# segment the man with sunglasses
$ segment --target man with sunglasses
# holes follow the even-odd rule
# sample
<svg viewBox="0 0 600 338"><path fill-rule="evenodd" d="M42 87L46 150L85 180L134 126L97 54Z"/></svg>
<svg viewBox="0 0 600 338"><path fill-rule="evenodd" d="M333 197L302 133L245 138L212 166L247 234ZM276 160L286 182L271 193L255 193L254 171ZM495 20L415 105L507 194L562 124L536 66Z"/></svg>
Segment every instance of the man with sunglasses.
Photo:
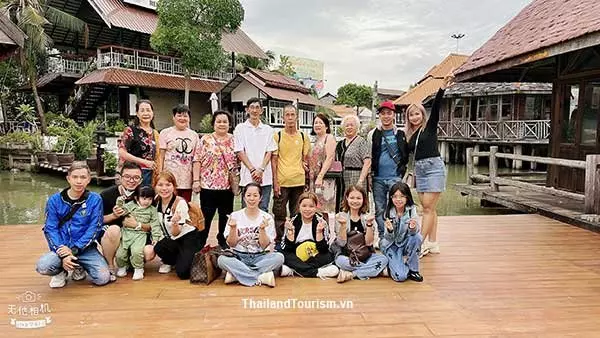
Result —
<svg viewBox="0 0 600 338"><path fill-rule="evenodd" d="M110 279L116 281L114 260L116 252L119 246L121 237L121 228L123 224L125 212L122 205L134 199L134 193L142 181L142 170L136 163L130 162L125 162L121 168L119 184L108 188L102 191L99 195L102 197L104 214L103 220L104 226L104 233L100 236L101 240L102 252L108 263L111 274ZM154 257L154 253L152 245L147 245L144 249L144 256L146 261L151 261ZM150 226L142 223L140 226L144 231L150 231Z"/></svg>

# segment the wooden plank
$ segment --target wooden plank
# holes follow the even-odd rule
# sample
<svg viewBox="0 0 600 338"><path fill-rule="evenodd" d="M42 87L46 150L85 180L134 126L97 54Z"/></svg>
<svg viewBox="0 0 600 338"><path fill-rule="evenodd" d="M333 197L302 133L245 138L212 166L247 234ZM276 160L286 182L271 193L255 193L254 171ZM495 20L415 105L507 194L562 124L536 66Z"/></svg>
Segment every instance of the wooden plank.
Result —
<svg viewBox="0 0 600 338"><path fill-rule="evenodd" d="M503 158L517 160L521 160L529 162L541 163L546 164L563 166L573 168L582 169L586 169L586 162L584 161L564 159L543 157L523 155L510 154L506 153L497 153L496 156L498 158Z"/></svg>
<svg viewBox="0 0 600 338"><path fill-rule="evenodd" d="M495 181L498 171L498 165L497 158L498 150L498 146L491 146L490 149L489 170L490 183L490 187L493 192L497 192L498 190L498 186Z"/></svg>
<svg viewBox="0 0 600 338"><path fill-rule="evenodd" d="M472 178L474 170L473 157L473 148L470 147L466 149L466 159L467 179L467 184L473 184L473 182Z"/></svg>
<svg viewBox="0 0 600 338"><path fill-rule="evenodd" d="M194 336L211 337L238 336L359 337L438 336L442 337L489 336L559 336L571 335L594 336L600 329L600 263L597 258L600 235L536 215L505 215L501 216L455 216L439 218L439 238L443 253L424 257L420 262L425 281L421 283L397 283L387 278L375 278L365 281L354 280L340 285L333 280L302 278L278 278L276 288L225 285L221 278L209 286L192 284L177 279L173 273L166 275L158 274L159 259L147 264L144 281L132 281L130 275L104 287L92 287L87 281L69 282L64 289L49 289L49 278L35 273L32 266L48 247L38 225L0 226L0 275L0 307L8 310L10 305L20 304L16 296L28 290L39 295L42 303L49 303L51 322L47 327L33 330L17 329L9 323L11 318L28 319L32 317L10 315L8 311L0 311L0 328L5 336L70 337L85 335L91 337L126 336ZM308 300L353 301L353 307L348 309L287 308L279 309L244 308L243 299L264 300L286 300L291 298ZM214 243L217 228L215 224L208 238Z"/></svg>
<svg viewBox="0 0 600 338"><path fill-rule="evenodd" d="M598 167L600 163L600 155L587 155L586 158L585 181L585 205L584 209L586 214L600 214L600 172Z"/></svg>

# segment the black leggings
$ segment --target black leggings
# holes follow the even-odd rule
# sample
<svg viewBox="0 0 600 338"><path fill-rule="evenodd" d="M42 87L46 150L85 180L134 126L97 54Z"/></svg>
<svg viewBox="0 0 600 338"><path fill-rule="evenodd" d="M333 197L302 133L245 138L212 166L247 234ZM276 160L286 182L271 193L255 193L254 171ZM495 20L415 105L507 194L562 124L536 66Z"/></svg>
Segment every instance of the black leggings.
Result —
<svg viewBox="0 0 600 338"><path fill-rule="evenodd" d="M219 217L217 239L220 245L226 244L226 240L223 234L227 223L227 215L231 214L233 211L234 196L231 190L218 190L202 189L200 193L201 208L205 218L205 230L203 230L204 239L205 241L209 234L213 218L218 209Z"/></svg>
<svg viewBox="0 0 600 338"><path fill-rule="evenodd" d="M154 248L155 253L159 256L164 264L175 265L176 274L181 279L189 279L192 262L195 254L204 247L206 240L199 231L195 230L175 240L168 237L164 238L157 243Z"/></svg>
<svg viewBox="0 0 600 338"><path fill-rule="evenodd" d="M305 262L299 259L295 253L283 252L285 259L283 263L296 272L304 277L316 277L319 268L323 266L327 265L333 262L334 258L332 254L328 252L326 253L320 253L315 256L310 258Z"/></svg>

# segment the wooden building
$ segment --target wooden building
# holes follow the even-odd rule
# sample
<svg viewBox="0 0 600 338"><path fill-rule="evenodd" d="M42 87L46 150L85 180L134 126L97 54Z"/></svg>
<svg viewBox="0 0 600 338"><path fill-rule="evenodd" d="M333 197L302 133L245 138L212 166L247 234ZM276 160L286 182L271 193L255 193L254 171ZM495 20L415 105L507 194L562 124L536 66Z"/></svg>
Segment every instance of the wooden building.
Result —
<svg viewBox="0 0 600 338"><path fill-rule="evenodd" d="M26 37L26 35L5 15L0 15L0 61L13 56L17 53L19 49L23 47Z"/></svg>
<svg viewBox="0 0 600 338"><path fill-rule="evenodd" d="M238 74L221 89L222 105L234 114L234 124L243 123L247 117L245 109L249 98L256 97L262 99L266 123L277 129L283 128L283 106L290 104L294 105L298 108L299 129L309 133L312 129L313 120L316 113L316 107L321 105L318 99L310 94L310 90L295 80L280 74L249 68L242 73Z"/></svg>
<svg viewBox="0 0 600 338"><path fill-rule="evenodd" d="M600 154L599 124L600 102L600 19L600 2L596 0L534 0L471 56L467 62L456 72L458 81L490 81L553 82L551 128L550 157L585 160L587 154ZM546 185L567 190L584 192L585 170L551 166Z"/></svg>
<svg viewBox="0 0 600 338"><path fill-rule="evenodd" d="M546 153L550 134L550 120L552 83L455 83L445 91L445 97L440 114L440 121L438 127L438 136L440 143L440 150L446 161L462 162L462 156L466 147L474 147L478 152L481 144L485 147L492 145L502 146L518 154L527 153L537 154ZM519 160L512 163L513 168L520 169L522 164Z"/></svg>
<svg viewBox="0 0 600 338"><path fill-rule="evenodd" d="M148 0L48 0L48 5L58 8L85 21L89 29L89 43L85 45L83 36L72 31L54 26L48 27L47 32L54 42L55 53L49 59L48 73L39 78L38 87L40 92L58 96L60 105L75 119L80 122L93 119L99 112L127 119L134 113L134 106L137 99L147 98L153 101L155 113L155 124L159 129L171 125L171 110L174 105L182 102L185 85L180 59L167 55L158 55L151 50L149 40L157 24L156 1ZM200 71L193 74L190 86L190 107L192 111L192 128L197 129L202 114L211 112L209 97L220 90L234 75L235 54L243 54L266 59L267 55L241 29L233 33L224 33L221 44L225 51L231 54L231 64L219 72Z"/></svg>

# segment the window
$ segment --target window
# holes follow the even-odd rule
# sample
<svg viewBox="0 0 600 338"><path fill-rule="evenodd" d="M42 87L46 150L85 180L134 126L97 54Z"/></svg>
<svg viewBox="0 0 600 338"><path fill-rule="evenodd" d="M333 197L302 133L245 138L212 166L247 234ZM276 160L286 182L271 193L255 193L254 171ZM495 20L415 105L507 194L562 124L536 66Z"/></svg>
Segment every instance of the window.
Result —
<svg viewBox="0 0 600 338"><path fill-rule="evenodd" d="M491 121L498 121L499 119L499 106L498 108L499 97L497 96L492 96L488 98L489 110L489 114L486 118L486 120Z"/></svg>
<svg viewBox="0 0 600 338"><path fill-rule="evenodd" d="M513 96L511 95L504 95L506 96L502 96L502 102L501 119L504 120L512 120L512 106Z"/></svg>
<svg viewBox="0 0 600 338"><path fill-rule="evenodd" d="M461 98L457 99L455 99L452 103L452 119L455 120L460 120L465 119L465 100Z"/></svg>
<svg viewBox="0 0 600 338"><path fill-rule="evenodd" d="M268 122L272 125L283 125L283 107L287 104L279 101L275 101L271 100L270 102L269 100L269 115L268 113L269 118Z"/></svg>
<svg viewBox="0 0 600 338"><path fill-rule="evenodd" d="M541 96L532 96L530 95L526 97L525 113L524 118L527 120L540 120L542 116L543 104L543 100Z"/></svg>
<svg viewBox="0 0 600 338"><path fill-rule="evenodd" d="M585 84L583 116L581 118L580 144L595 145L597 137L598 115L600 112L600 82L590 82Z"/></svg>
<svg viewBox="0 0 600 338"><path fill-rule="evenodd" d="M561 140L562 143L575 143L575 139L576 123L578 113L579 85L567 85L565 91L563 108L561 126L562 127Z"/></svg>
<svg viewBox="0 0 600 338"><path fill-rule="evenodd" d="M477 120L485 120L489 112L489 108L487 99L486 97L482 97L478 99L478 103Z"/></svg>

